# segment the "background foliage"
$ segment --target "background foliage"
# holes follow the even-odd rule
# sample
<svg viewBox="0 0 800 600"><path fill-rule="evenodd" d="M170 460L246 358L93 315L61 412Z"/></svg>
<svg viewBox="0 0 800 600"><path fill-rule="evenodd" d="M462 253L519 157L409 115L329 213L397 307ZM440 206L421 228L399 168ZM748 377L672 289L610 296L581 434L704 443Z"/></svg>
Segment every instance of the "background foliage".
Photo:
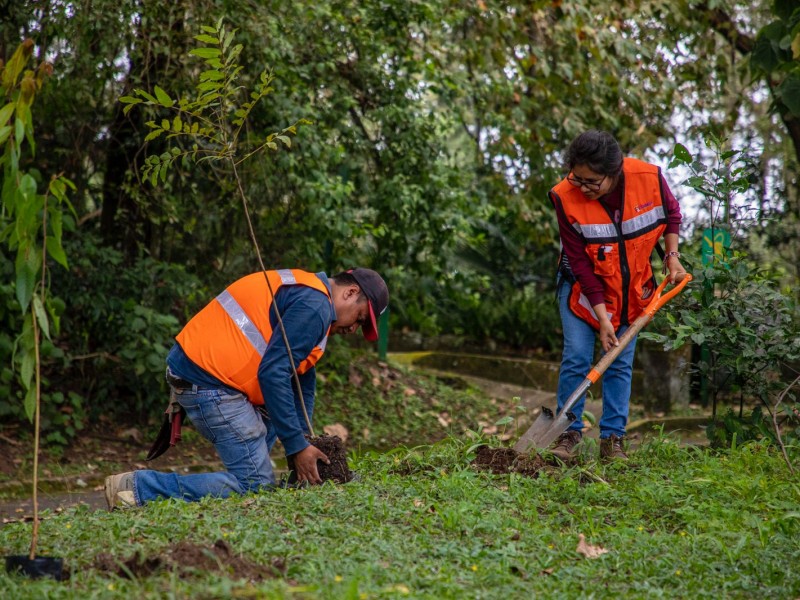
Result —
<svg viewBox="0 0 800 600"><path fill-rule="evenodd" d="M313 124L299 130L290 150L246 166L247 196L253 200L255 225L267 264L333 272L358 263L380 269L392 286L392 331L406 328L428 334L451 333L520 350L558 348L560 337L551 286L559 242L546 192L561 175L561 152L573 136L589 126L612 130L627 152L662 164L676 140L703 153L702 139L711 131L752 149L760 172L757 213L742 243L780 272L782 286L796 286L798 231L797 159L800 137L796 107L797 15L789 2L617 0L611 2L407 0L243 3L224 0L178 0L172 3L96 0L91 6L27 1L6 4L0 24L0 57L8 58L23 38L34 40L33 61L53 63L53 75L37 97L35 124L37 154L24 157L21 168L62 174L74 183L75 230L63 236L69 271L51 282L63 305L63 327L47 353L49 389L64 399L50 420L108 412L119 416L155 414L163 400L160 387L163 358L181 324L224 285L255 268L242 211L230 180L183 163L159 189L141 184L143 157L165 151L164 137L151 140L143 152L148 121L166 118L159 110L125 112L118 98L158 85L178 93L192 88L199 60L191 54L201 27L223 17L241 45L242 80L249 88L264 69L274 74L274 93L250 115L245 135L258 138L305 117ZM14 283L0 286L0 350L6 366L20 324ZM19 387L8 368L0 373L0 414L17 413ZM700 228L711 216L700 203L687 221L688 229ZM691 206L693 197L677 187L682 177L666 172L676 191ZM12 256L1 255L0 272L13 272Z"/></svg>

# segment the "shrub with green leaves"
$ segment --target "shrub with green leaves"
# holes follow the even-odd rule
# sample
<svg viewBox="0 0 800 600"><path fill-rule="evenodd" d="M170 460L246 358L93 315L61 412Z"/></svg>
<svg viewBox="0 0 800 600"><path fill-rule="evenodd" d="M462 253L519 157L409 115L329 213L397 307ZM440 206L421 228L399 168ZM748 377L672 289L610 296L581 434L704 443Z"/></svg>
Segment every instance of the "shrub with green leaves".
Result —
<svg viewBox="0 0 800 600"><path fill-rule="evenodd" d="M738 394L740 400L757 399L771 411L777 397L789 384L781 375L787 364L800 359L800 330L794 298L780 289L774 274L755 265L746 252L718 247L718 253L707 257L706 264L693 269L694 283L677 301L673 310L663 314L670 328L670 334L647 333L642 336L664 344L666 348L676 349L687 343L703 344L708 350L708 359L695 363L694 367L707 382L712 396L715 415L718 398ZM742 206L742 197L750 193L757 180L755 162L743 151L725 149L725 141L711 136L706 143L714 152L715 162L710 168L693 158L685 148L677 145L672 165L684 165L693 172L685 183L704 197L715 227L736 233L748 228L750 216L746 205ZM724 423L711 430L712 440L727 445L736 428ZM799 422L790 410L784 417L795 428ZM797 397L791 392L787 397L791 404Z"/></svg>

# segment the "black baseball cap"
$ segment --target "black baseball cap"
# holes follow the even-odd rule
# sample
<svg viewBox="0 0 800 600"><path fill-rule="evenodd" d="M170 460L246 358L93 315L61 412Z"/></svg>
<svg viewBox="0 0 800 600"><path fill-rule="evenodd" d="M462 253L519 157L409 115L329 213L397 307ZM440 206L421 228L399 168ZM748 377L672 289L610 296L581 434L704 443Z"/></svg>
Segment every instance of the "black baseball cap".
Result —
<svg viewBox="0 0 800 600"><path fill-rule="evenodd" d="M364 268L355 268L347 271L356 281L368 300L370 316L370 320L366 322L362 325L362 331L365 339L369 341L376 341L378 338L377 318L385 311L388 305L389 297L387 285L379 274L372 270Z"/></svg>

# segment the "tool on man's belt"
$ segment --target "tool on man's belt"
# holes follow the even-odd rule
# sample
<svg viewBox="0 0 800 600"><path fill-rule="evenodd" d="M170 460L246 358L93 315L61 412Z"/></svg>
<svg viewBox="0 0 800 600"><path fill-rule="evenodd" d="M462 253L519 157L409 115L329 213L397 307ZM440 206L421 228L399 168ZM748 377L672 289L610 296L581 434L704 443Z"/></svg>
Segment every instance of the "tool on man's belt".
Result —
<svg viewBox="0 0 800 600"><path fill-rule="evenodd" d="M170 448L176 445L181 439L181 431L183 419L186 415L186 411L175 399L173 394L171 394L170 402L165 412L164 420L155 441L152 446L145 460L150 461L160 456Z"/></svg>

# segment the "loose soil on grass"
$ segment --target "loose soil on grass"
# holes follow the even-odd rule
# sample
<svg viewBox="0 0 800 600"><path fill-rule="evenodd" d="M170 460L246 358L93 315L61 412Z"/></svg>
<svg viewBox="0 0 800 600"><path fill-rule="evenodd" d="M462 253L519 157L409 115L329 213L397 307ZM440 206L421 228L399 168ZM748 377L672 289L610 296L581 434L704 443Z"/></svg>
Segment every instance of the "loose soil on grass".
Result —
<svg viewBox="0 0 800 600"><path fill-rule="evenodd" d="M330 481L341 484L349 482L353 479L353 475L348 466L345 445L339 436L324 435L306 439L309 443L324 453L330 461L330 465L318 460L317 466L320 477L323 482ZM294 466L294 459L291 455L287 460L287 465L290 470L289 483L297 482Z"/></svg>
<svg viewBox="0 0 800 600"><path fill-rule="evenodd" d="M538 454L527 454L520 453L511 448L493 448L483 444L477 450L476 458L471 463L476 470L490 472L494 474L502 474L515 473L535 479L547 465L546 461Z"/></svg>
<svg viewBox="0 0 800 600"><path fill-rule="evenodd" d="M98 570L109 573L113 573L122 578L144 578L165 571L175 571L181 578L188 577L197 572L218 572L235 579L243 579L253 582L260 582L266 579L284 577L287 569L285 560L281 558L274 558L270 565L265 566L256 564L235 553L228 543L219 539L210 547L184 541L173 545L160 554L145 556L138 552L126 559L120 559L106 553L98 555L92 566Z"/></svg>

